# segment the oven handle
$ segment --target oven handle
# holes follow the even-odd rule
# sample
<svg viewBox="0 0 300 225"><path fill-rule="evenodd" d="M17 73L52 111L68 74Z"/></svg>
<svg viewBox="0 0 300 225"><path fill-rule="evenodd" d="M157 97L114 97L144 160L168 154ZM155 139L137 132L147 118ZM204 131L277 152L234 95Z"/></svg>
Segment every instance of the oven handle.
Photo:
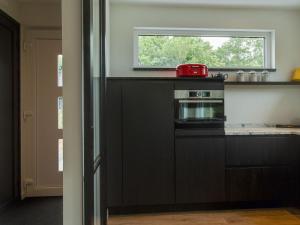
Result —
<svg viewBox="0 0 300 225"><path fill-rule="evenodd" d="M180 100L177 102L182 103L223 103L223 100Z"/></svg>

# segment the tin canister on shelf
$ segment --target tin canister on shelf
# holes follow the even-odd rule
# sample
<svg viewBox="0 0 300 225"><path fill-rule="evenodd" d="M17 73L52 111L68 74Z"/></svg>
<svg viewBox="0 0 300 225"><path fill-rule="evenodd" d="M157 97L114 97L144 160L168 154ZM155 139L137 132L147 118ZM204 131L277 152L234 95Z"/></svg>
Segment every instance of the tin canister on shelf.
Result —
<svg viewBox="0 0 300 225"><path fill-rule="evenodd" d="M241 70L236 73L236 77L238 82L243 82L247 81L246 78L245 72Z"/></svg>
<svg viewBox="0 0 300 225"><path fill-rule="evenodd" d="M269 74L270 75L269 71L265 70L263 72L262 70L261 77L262 77L262 81L265 82L269 81L269 76L270 78Z"/></svg>
<svg viewBox="0 0 300 225"><path fill-rule="evenodd" d="M249 74L249 80L252 82L257 82L258 81L258 77L256 71L250 71Z"/></svg>

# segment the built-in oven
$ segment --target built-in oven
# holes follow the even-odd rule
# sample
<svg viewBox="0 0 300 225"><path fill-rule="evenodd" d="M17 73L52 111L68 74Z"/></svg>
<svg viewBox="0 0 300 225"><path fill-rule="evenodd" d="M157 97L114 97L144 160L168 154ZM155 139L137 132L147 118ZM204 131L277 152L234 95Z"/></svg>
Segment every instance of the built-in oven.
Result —
<svg viewBox="0 0 300 225"><path fill-rule="evenodd" d="M175 90L174 97L175 95L175 120L176 126L181 128L196 127L224 127L224 123L226 119L224 112L224 90Z"/></svg>

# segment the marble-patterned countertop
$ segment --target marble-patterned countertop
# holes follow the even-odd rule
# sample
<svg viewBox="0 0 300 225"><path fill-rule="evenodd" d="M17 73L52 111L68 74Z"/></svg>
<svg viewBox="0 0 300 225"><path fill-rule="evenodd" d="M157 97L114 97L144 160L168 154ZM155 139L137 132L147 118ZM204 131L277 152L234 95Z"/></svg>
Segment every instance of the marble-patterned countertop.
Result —
<svg viewBox="0 0 300 225"><path fill-rule="evenodd" d="M271 125L226 125L225 130L225 134L228 135L300 135L300 128L276 128L275 126Z"/></svg>

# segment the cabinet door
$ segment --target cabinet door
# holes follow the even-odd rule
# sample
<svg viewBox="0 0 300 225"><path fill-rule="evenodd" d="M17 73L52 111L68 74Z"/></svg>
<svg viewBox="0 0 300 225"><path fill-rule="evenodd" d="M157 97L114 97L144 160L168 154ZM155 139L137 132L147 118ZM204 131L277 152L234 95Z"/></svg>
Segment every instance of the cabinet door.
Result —
<svg viewBox="0 0 300 225"><path fill-rule="evenodd" d="M118 206L122 205L122 150L122 87L122 83L118 81L113 81L109 80L107 84L106 104L107 124L106 128L107 146L107 197L108 207Z"/></svg>
<svg viewBox="0 0 300 225"><path fill-rule="evenodd" d="M225 162L224 137L177 137L176 142L176 203L204 203L221 202L225 201Z"/></svg>
<svg viewBox="0 0 300 225"><path fill-rule="evenodd" d="M125 205L147 205L170 204L174 203L174 123L173 84L169 82L153 81L129 81L123 84L123 158L123 199Z"/></svg>
<svg viewBox="0 0 300 225"><path fill-rule="evenodd" d="M297 199L297 173L294 167L273 167L251 168L235 168L227 169L227 194L229 200L235 202L258 201L288 201Z"/></svg>
<svg viewBox="0 0 300 225"><path fill-rule="evenodd" d="M289 136L234 136L230 137L226 137L227 141L226 147L227 149L227 155L226 166L262 166L287 165L291 164L294 160L295 152L292 147L293 143L293 139Z"/></svg>
<svg viewBox="0 0 300 225"><path fill-rule="evenodd" d="M262 173L263 171L263 200L282 200L286 201L295 199L295 201L297 197L295 191L296 186L295 183L294 168L290 167L274 167L272 168L263 168Z"/></svg>
<svg viewBox="0 0 300 225"><path fill-rule="evenodd" d="M263 196L263 177L262 168L234 168L226 170L227 186L227 197L229 201L236 202L257 201L262 200Z"/></svg>

